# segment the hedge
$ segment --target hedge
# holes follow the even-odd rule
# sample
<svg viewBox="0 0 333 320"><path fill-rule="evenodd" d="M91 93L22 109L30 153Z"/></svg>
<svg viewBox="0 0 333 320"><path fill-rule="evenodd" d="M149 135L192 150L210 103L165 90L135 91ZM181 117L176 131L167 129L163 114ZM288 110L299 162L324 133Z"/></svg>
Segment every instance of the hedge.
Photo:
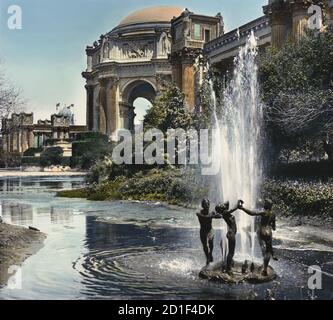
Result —
<svg viewBox="0 0 333 320"><path fill-rule="evenodd" d="M289 164L285 164L281 165L273 172L273 176L297 179L300 178L313 178L328 179L333 176L333 162L326 160L318 162L312 161L314 162L297 162Z"/></svg>
<svg viewBox="0 0 333 320"><path fill-rule="evenodd" d="M26 157L34 157L36 153L40 153L43 152L43 148L41 147L37 148L30 148L24 152L23 156Z"/></svg>
<svg viewBox="0 0 333 320"><path fill-rule="evenodd" d="M28 157L24 156L23 158L22 156L22 165L31 166L40 166L40 157ZM71 158L69 157L62 157L62 158L59 164L57 165L64 166L71 166Z"/></svg>
<svg viewBox="0 0 333 320"><path fill-rule="evenodd" d="M40 157L27 156L23 156L25 157L22 157L22 165L35 166L39 166L40 164Z"/></svg>
<svg viewBox="0 0 333 320"><path fill-rule="evenodd" d="M77 134L76 140L78 141L83 140L99 140L104 143L108 143L109 139L109 138L107 135L96 132L83 132L85 133L81 133Z"/></svg>
<svg viewBox="0 0 333 320"><path fill-rule="evenodd" d="M333 182L309 181L296 181L287 180L283 181L275 180L265 181L264 187L263 196L271 199L274 203L274 207L277 214L289 216L289 215L306 216L320 216L324 218L329 217L333 217Z"/></svg>

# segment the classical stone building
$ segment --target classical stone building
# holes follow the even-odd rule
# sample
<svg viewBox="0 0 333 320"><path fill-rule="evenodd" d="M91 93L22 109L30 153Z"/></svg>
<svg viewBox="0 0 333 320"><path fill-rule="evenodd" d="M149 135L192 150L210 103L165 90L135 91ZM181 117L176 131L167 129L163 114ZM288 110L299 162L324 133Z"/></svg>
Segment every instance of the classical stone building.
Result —
<svg viewBox="0 0 333 320"><path fill-rule="evenodd" d="M200 83L200 68L197 67L198 64L197 59L202 56L204 45L212 40L221 36L224 32L224 25L221 13L214 17L195 14L187 9L186 8L179 17L175 18L171 21L171 25L172 41L170 61L172 66L172 70L173 80L182 91L184 93L187 105L192 111L196 103L196 93L198 90L198 86Z"/></svg>
<svg viewBox="0 0 333 320"><path fill-rule="evenodd" d="M237 28L228 32L206 44L204 50L204 54L211 62L213 66L218 68L223 73L232 68L234 57L238 54L239 48L244 45L248 36L253 32L257 38L260 49L262 50L271 45L279 50L286 41L298 41L304 34L308 25L308 20L311 19L316 11L314 6L319 6L321 9L321 19L320 23L323 30L329 25L333 24L333 0L312 0L269 0L267 5L263 6L263 11L264 15ZM317 19L313 19L312 23L318 23Z"/></svg>
<svg viewBox="0 0 333 320"><path fill-rule="evenodd" d="M2 148L4 152L13 153L21 153L28 149L34 147L33 118L33 114L19 113L21 114L13 114L11 118L5 119L2 120L2 130L1 128L2 136Z"/></svg>
<svg viewBox="0 0 333 320"><path fill-rule="evenodd" d="M264 50L267 46L271 45L279 49L288 40L296 41L302 37L308 24L308 20L315 12L317 4L321 7L323 25L327 25L333 21L332 0L313 1L307 0L269 0L263 8L264 15L234 30L224 33L223 15L209 16L194 13L188 10L175 7L158 7L148 8L134 12L125 18L110 32L101 36L94 44L86 49L87 57L87 68L83 75L86 80L87 100L87 130L105 133L114 138L117 130L123 128L132 130L134 126L135 111L133 105L136 98L141 97L148 99L151 103L169 83L174 82L184 93L187 105L191 111L197 103L196 98L202 74L202 68L198 67L198 60L203 56L223 74L233 68L233 60L239 51L239 47L244 45L252 31L258 39L260 49Z"/></svg>
<svg viewBox="0 0 333 320"><path fill-rule="evenodd" d="M202 68L198 67L201 56L210 61L211 65L224 74L232 68L234 59L252 31L258 39L258 43L261 50L271 45L279 49L288 40L296 41L302 37L314 11L308 10L317 4L321 7L323 27L333 23L333 0L269 0L263 8L264 15L238 28L225 33L222 15L208 16L193 13L187 9L175 7L154 7L137 11L127 16L111 31L100 36L99 40L86 48L87 68L82 74L86 81L87 110L86 127L76 127L66 122L62 115L53 115L51 119L33 124L33 116L28 114L13 115L11 119L4 119L2 130L3 149L12 152L22 152L29 148L43 145L47 139L67 140L77 131L92 131L108 134L113 140L118 129L133 129L135 116L134 101L140 97L145 98L151 102L172 82L176 83L185 95L187 105L190 110L194 110L198 88L202 75Z"/></svg>
<svg viewBox="0 0 333 320"><path fill-rule="evenodd" d="M136 98L142 97L152 102L172 81L173 77L185 94L190 108L194 107L194 99L193 64L198 50L202 51L204 43L219 36L223 29L221 25L222 17L208 17L194 14L186 10L175 7L153 7L134 12L125 18L110 32L101 36L91 47L87 47L87 69L82 75L86 79L87 101L87 130L105 133L113 137L118 129L124 128L132 130L134 126L135 111L133 105ZM172 66L169 58L172 52Z"/></svg>
<svg viewBox="0 0 333 320"><path fill-rule="evenodd" d="M313 0L315 1L307 0L269 0L268 6L264 6L264 14L270 18L272 44L279 49L287 39L297 41L303 36L308 25L308 20L316 11L315 5L321 6L322 11L321 17L314 19L313 23L321 23L315 20L322 20L322 25L327 25L333 23L333 4L331 0ZM313 10L309 10L312 5Z"/></svg>
<svg viewBox="0 0 333 320"><path fill-rule="evenodd" d="M7 153L23 154L27 150L31 148L38 148L47 146L49 140L53 141L52 145L60 145L65 151L70 149L70 141L75 140L78 133L86 132L86 126L78 126L73 123L73 115L69 109L66 107L58 113L52 115L50 120L38 120L36 124L34 124L33 117L33 113L27 114L28 113L12 114L11 118L3 119L1 131L2 135L2 150Z"/></svg>
<svg viewBox="0 0 333 320"><path fill-rule="evenodd" d="M125 18L110 32L101 36L91 47L87 47L87 69L82 75L86 79L87 101L87 130L105 133L111 136L120 128L133 129L135 113L133 103L137 97L142 97L152 102L157 94L171 81L171 68L167 58L171 48L170 21L175 16L179 16L183 9L175 7L160 7L141 10L133 13Z"/></svg>

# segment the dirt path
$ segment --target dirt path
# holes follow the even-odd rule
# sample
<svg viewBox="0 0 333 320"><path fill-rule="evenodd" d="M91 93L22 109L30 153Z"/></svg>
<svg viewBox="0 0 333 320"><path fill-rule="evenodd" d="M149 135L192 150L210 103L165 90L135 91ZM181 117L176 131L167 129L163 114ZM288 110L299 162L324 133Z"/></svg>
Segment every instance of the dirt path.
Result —
<svg viewBox="0 0 333 320"><path fill-rule="evenodd" d="M45 234L37 231L33 231L26 228L14 226L2 223L0 223L0 287L6 284L11 274L8 274L8 269L12 266L19 266L29 257L38 251L43 245L44 239L46 238Z"/></svg>

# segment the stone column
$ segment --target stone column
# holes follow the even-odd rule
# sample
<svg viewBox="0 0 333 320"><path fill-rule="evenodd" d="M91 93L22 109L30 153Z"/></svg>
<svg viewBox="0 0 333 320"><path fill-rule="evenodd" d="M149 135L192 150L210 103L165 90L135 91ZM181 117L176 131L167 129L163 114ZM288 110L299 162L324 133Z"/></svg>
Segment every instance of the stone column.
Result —
<svg viewBox="0 0 333 320"><path fill-rule="evenodd" d="M34 146L34 135L33 130L29 130L28 133L28 146L29 148L33 148Z"/></svg>
<svg viewBox="0 0 333 320"><path fill-rule="evenodd" d="M107 103L108 109L107 107L108 119L107 134L111 136L115 135L118 129L120 129L120 117L119 96L119 79L115 78L109 79L107 93L108 91L107 98Z"/></svg>
<svg viewBox="0 0 333 320"><path fill-rule="evenodd" d="M12 143L13 145L12 133L8 133L8 152L12 152L13 148L13 147Z"/></svg>
<svg viewBox="0 0 333 320"><path fill-rule="evenodd" d="M271 28L272 46L273 46L278 49L281 49L286 40L287 34L287 27L286 18L283 12L278 14L276 13L272 15L271 22Z"/></svg>
<svg viewBox="0 0 333 320"><path fill-rule="evenodd" d="M182 91L185 96L185 100L189 110L193 110L195 106L195 69L194 65L197 58L203 51L199 49L190 49L186 48L181 52L182 58Z"/></svg>
<svg viewBox="0 0 333 320"><path fill-rule="evenodd" d="M177 64L172 67L172 75L173 81L181 91L182 89L182 68L181 64Z"/></svg>
<svg viewBox="0 0 333 320"><path fill-rule="evenodd" d="M28 140L29 136L28 138L29 133L28 129L23 129L21 133L21 152L24 153L28 148L29 150L29 142Z"/></svg>
<svg viewBox="0 0 333 320"><path fill-rule="evenodd" d="M291 14L290 9L287 5L287 3L279 0L277 1L269 1L269 4L266 6L264 6L264 14L270 18L271 32L271 45L277 49L281 49L286 40L286 39L291 32L290 27L291 29Z"/></svg>
<svg viewBox="0 0 333 320"><path fill-rule="evenodd" d="M36 139L36 148L42 147L41 146L41 137L40 133L38 133Z"/></svg>
<svg viewBox="0 0 333 320"><path fill-rule="evenodd" d="M17 151L20 153L22 153L22 130L20 129L17 134Z"/></svg>
<svg viewBox="0 0 333 320"><path fill-rule="evenodd" d="M292 9L292 17L293 29L292 27L293 35L293 39L296 41L300 40L303 36L304 36L307 25L308 19L308 14L307 12L308 8L304 1L300 0L299 1L295 1L295 3Z"/></svg>
<svg viewBox="0 0 333 320"><path fill-rule="evenodd" d="M185 100L187 105L190 110L193 110L195 105L195 75L194 68L193 64L188 63L184 63L182 66L182 92L183 92L185 96Z"/></svg>
<svg viewBox="0 0 333 320"><path fill-rule="evenodd" d="M172 66L172 80L181 91L182 89L182 70L181 57L178 52L172 53L170 61Z"/></svg>
<svg viewBox="0 0 333 320"><path fill-rule="evenodd" d="M105 81L103 80L100 81L99 101L99 110L100 114L99 121L99 129L100 133L106 134L107 130L107 124L106 105L107 105L106 98L106 94Z"/></svg>
<svg viewBox="0 0 333 320"><path fill-rule="evenodd" d="M89 86L87 85L86 87L85 85L87 97L86 95L87 107L86 117L87 129L89 131L93 131L94 127L94 119L95 115L94 110L94 88L93 86Z"/></svg>
<svg viewBox="0 0 333 320"><path fill-rule="evenodd" d="M17 138L17 132L13 132L12 135L12 152L16 152L17 150L17 145L18 141Z"/></svg>
<svg viewBox="0 0 333 320"><path fill-rule="evenodd" d="M2 146L3 152L8 152L8 135L4 133L2 138L3 138L2 142Z"/></svg>

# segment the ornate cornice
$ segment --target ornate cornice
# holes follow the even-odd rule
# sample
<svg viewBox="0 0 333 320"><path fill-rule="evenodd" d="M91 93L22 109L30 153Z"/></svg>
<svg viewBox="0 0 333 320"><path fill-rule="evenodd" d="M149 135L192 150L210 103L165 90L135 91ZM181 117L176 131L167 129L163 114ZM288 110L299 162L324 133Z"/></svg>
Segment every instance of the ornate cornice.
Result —
<svg viewBox="0 0 333 320"><path fill-rule="evenodd" d="M202 54L203 52L203 50L198 48L186 48L186 47L181 50L176 52L171 53L169 56L169 61L170 61L172 65L179 64L186 62L190 63L194 63L198 56Z"/></svg>

